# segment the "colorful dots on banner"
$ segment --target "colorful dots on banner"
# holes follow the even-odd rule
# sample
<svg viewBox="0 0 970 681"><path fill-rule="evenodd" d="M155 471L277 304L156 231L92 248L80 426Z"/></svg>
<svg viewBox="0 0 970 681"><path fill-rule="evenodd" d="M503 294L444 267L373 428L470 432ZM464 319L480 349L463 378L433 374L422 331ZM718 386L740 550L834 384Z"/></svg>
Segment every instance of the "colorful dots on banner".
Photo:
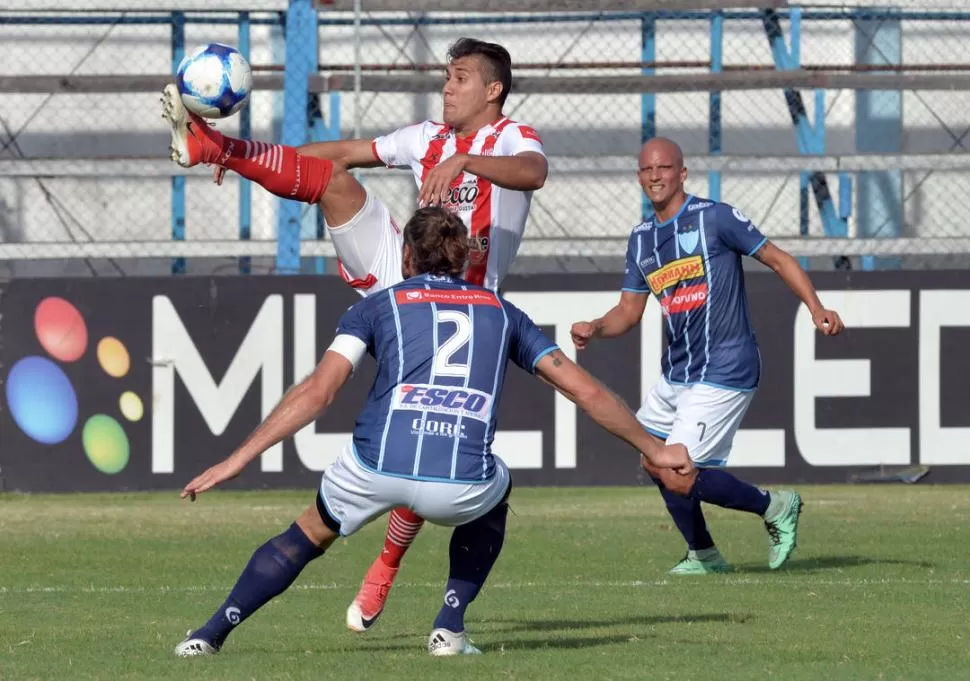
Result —
<svg viewBox="0 0 970 681"><path fill-rule="evenodd" d="M23 357L12 366L4 382L6 400L13 420L24 434L40 444L53 445L65 442L76 430L79 418L79 407L86 403L79 399L70 377L58 363L73 363L82 358L89 348L89 326L79 309L63 298L53 296L42 299L34 311L34 330L38 343L50 358L38 355ZM107 414L99 413L86 418L81 433L81 443L84 453L94 468L105 474L114 475L125 469L130 460L130 441L119 420ZM131 356L123 342L113 336L105 336L98 341L95 352L97 361L104 373L113 378L126 378L131 370ZM132 423L143 420L146 405L134 391L126 390L121 394L116 407L123 418ZM70 369L72 375L80 370Z"/></svg>
<svg viewBox="0 0 970 681"><path fill-rule="evenodd" d="M128 438L120 424L112 417L102 414L97 414L89 418L83 427L82 438L83 447L86 455L95 468L105 474L115 474L120 472L126 467L129 460L130 450Z"/></svg>
<svg viewBox="0 0 970 681"><path fill-rule="evenodd" d="M98 343L97 350L97 355L99 363L104 371L110 376L117 378L125 376L128 372L130 368L130 358L126 348L118 339L111 337L105 337Z"/></svg>
<svg viewBox="0 0 970 681"><path fill-rule="evenodd" d="M135 422L139 421L144 416L144 407L142 401L134 392L126 391L121 396L119 404L120 410L123 416L130 421Z"/></svg>
<svg viewBox="0 0 970 681"><path fill-rule="evenodd" d="M63 362L72 362L78 360L85 352L88 340L87 327L81 314L70 302L58 297L50 297L43 300L36 309L34 317L34 326L37 337L44 350L53 358Z"/></svg>
<svg viewBox="0 0 970 681"><path fill-rule="evenodd" d="M78 399L69 378L59 366L47 358L36 356L28 356L17 361L11 369L5 383L6 397L11 415L18 427L29 437L41 444L57 444L64 441L73 431L78 417Z"/></svg>

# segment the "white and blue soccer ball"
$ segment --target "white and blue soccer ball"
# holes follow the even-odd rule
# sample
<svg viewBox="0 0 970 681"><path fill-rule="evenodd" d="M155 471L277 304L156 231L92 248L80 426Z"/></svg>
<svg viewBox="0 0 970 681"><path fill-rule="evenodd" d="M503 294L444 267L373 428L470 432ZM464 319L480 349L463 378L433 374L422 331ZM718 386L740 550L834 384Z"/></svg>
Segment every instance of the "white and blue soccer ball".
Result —
<svg viewBox="0 0 970 681"><path fill-rule="evenodd" d="M249 63L237 49L228 45L213 43L201 47L184 57L178 67L176 75L177 85L183 102L187 109L200 116L208 118L224 118L232 115L245 106L251 94L252 82L252 71Z"/></svg>

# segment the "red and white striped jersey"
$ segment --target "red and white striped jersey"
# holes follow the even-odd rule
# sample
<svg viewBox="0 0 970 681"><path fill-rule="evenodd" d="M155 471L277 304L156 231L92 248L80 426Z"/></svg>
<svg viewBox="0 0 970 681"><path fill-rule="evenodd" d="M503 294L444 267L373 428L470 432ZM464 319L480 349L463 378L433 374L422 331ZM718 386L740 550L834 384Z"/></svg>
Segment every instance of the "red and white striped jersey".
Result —
<svg viewBox="0 0 970 681"><path fill-rule="evenodd" d="M472 245L468 267L464 278L472 283L496 290L511 266L520 245L532 198L532 193L501 188L484 178L465 172L454 181L447 206L458 213L468 227ZM436 166L456 153L489 156L512 156L525 152L544 153L540 137L533 128L504 117L480 129L472 136L459 138L450 126L429 121L405 127L373 140L375 155L388 167L410 167L419 188L426 175Z"/></svg>

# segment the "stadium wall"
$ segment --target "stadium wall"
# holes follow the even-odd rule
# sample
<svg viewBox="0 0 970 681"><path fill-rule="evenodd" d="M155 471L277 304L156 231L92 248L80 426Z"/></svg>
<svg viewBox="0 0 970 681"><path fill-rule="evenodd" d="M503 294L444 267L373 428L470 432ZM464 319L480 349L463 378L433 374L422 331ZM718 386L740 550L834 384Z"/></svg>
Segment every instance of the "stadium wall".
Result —
<svg viewBox="0 0 970 681"><path fill-rule="evenodd" d="M179 488L195 474L230 453L278 401L287 386L311 371L342 313L358 297L335 277L223 277L12 280L0 287L0 471L3 489L42 492ZM820 338L805 311L774 275L760 272L747 275L753 320L762 349L764 373L761 387L735 441L730 465L762 483L844 482L861 472L929 466L932 482L970 482L970 400L965 399L970 370L970 284L963 272L816 273L814 279L824 301L842 314L850 331L838 338ZM519 485L622 485L642 482L636 454L600 429L569 402L523 372L512 369L506 385L494 450L507 460ZM366 363L321 421L271 451L229 486L311 488L346 440L372 382L373 366ZM508 279L508 298L531 314L570 354L569 325L601 313L617 300L615 275L543 275ZM660 373L662 319L653 300L638 334L595 344L581 355L580 362L634 406Z"/></svg>

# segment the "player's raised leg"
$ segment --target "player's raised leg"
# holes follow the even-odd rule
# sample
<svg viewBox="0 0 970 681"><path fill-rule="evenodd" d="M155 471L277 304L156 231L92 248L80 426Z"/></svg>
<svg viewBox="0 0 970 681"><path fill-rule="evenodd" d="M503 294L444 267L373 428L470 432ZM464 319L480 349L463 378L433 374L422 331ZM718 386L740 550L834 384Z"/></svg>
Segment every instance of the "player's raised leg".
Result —
<svg viewBox="0 0 970 681"><path fill-rule="evenodd" d="M170 83L162 92L163 116L171 125L171 142L170 149L172 160L184 167L192 167L199 164L217 164L256 182L272 193L284 198L316 204L328 188L335 164L328 160L301 156L294 147L231 138L214 129L199 117L185 109L176 86Z"/></svg>
<svg viewBox="0 0 970 681"><path fill-rule="evenodd" d="M222 169L234 171L280 197L308 203L318 203L323 211L340 265L340 273L351 286L363 292L380 289L400 281L401 235L383 204L371 197L347 169L344 163L325 158L318 153L310 154L301 153L302 148L231 138L212 128L205 120L186 110L175 85L169 85L162 91L163 116L171 126L171 158L182 167L192 167L201 163L218 166L217 181L221 181Z"/></svg>

